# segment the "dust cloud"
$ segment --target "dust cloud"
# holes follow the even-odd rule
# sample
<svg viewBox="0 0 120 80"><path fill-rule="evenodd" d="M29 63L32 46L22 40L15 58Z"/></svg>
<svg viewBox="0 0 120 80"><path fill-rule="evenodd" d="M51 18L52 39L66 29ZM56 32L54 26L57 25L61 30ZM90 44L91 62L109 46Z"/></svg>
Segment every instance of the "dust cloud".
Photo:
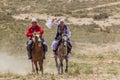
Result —
<svg viewBox="0 0 120 80"><path fill-rule="evenodd" d="M0 73L11 73L15 74L26 75L31 72L31 63L28 59L27 61L27 58L18 56L17 57L9 54L0 52Z"/></svg>
<svg viewBox="0 0 120 80"><path fill-rule="evenodd" d="M7 53L1 52L0 53L0 73L9 73L22 75L26 75L30 73L32 73L31 61L29 59L28 61L27 55L25 56L11 55ZM44 69L44 73L56 74L57 72L55 64L54 59L47 56L48 57L45 61L44 59L44 65L43 63Z"/></svg>

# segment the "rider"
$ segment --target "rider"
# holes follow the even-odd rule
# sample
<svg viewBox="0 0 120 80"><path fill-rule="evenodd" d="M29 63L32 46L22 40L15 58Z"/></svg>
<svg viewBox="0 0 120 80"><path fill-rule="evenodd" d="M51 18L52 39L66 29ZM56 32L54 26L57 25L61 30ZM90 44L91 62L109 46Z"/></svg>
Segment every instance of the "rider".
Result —
<svg viewBox="0 0 120 80"><path fill-rule="evenodd" d="M32 48L33 42L32 38L34 33L37 32L40 34L40 38L42 39L42 43L44 54L44 60L45 58L45 54L47 51L47 47L46 43L42 37L42 36L44 32L44 31L41 26L40 26L36 23L38 22L36 18L33 18L31 22L32 24L28 29L26 35L29 39L27 46L28 56L29 59L32 59Z"/></svg>
<svg viewBox="0 0 120 80"><path fill-rule="evenodd" d="M64 32L69 36L67 37L70 38L71 34L69 27L65 24L65 20L63 19L61 19L59 24L54 22L55 20L54 18L52 21L55 26L57 27L57 31L55 39L52 44L53 51L55 54L56 56L56 51L57 51L59 44L60 46L59 40L60 42L59 38L60 39L62 33ZM70 39L69 38L68 40L68 47L69 45L68 49L68 53L71 53L72 45Z"/></svg>

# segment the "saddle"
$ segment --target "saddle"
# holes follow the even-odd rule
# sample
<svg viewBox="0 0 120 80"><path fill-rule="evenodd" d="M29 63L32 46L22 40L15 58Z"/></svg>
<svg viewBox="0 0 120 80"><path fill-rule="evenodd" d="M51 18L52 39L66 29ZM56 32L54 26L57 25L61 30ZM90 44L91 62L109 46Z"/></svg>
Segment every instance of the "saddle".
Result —
<svg viewBox="0 0 120 80"><path fill-rule="evenodd" d="M67 52L67 56L70 52L71 53L72 46L68 41L67 50L68 48ZM62 40L61 38L58 42L58 44L55 51L55 54L58 55L57 51L62 41Z"/></svg>

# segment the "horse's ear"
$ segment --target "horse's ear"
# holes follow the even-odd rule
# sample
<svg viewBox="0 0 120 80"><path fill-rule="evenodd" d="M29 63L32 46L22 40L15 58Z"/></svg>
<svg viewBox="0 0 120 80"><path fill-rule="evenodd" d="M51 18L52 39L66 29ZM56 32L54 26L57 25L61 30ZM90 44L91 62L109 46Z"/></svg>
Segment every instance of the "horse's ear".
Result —
<svg viewBox="0 0 120 80"><path fill-rule="evenodd" d="M35 42L35 37L32 37L33 42Z"/></svg>

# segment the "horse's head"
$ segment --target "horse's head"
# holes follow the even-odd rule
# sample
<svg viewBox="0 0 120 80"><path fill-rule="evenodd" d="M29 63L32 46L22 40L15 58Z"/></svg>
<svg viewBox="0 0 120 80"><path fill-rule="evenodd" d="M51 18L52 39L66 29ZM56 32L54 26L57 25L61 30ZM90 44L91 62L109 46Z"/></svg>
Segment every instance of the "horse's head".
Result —
<svg viewBox="0 0 120 80"><path fill-rule="evenodd" d="M42 41L40 37L39 33L34 33L33 37L33 41L35 45L36 44L40 47L41 47L41 43Z"/></svg>
<svg viewBox="0 0 120 80"><path fill-rule="evenodd" d="M63 33L62 36L62 42L64 46L67 46L68 36L66 33Z"/></svg>
<svg viewBox="0 0 120 80"><path fill-rule="evenodd" d="M61 38L60 43L61 41L60 46L58 50L58 55L59 53L62 54L62 56L66 56L67 55L67 51L68 41L68 37L66 33L63 33L61 36Z"/></svg>

